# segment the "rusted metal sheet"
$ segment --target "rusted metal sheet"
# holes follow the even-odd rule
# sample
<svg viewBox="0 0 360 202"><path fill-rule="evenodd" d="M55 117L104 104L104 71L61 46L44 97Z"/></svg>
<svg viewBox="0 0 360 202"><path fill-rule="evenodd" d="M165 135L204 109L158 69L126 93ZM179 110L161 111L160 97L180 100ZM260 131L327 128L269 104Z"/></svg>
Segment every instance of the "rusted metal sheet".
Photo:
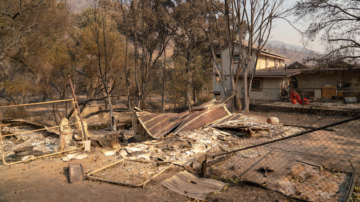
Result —
<svg viewBox="0 0 360 202"><path fill-rule="evenodd" d="M211 100L199 106L200 107L211 108L219 104L221 104L221 102L216 100L217 99L212 99L214 100Z"/></svg>
<svg viewBox="0 0 360 202"><path fill-rule="evenodd" d="M229 116L222 119L215 123L216 124L221 124L227 122L227 121L238 120L244 115L241 114L233 114Z"/></svg>
<svg viewBox="0 0 360 202"><path fill-rule="evenodd" d="M226 109L225 105L217 105L217 106L201 111L197 111L192 113L175 129L174 133L178 133L178 132L190 130L194 129L198 129L213 123L221 119L231 115L231 113Z"/></svg>
<svg viewBox="0 0 360 202"><path fill-rule="evenodd" d="M212 192L217 192L221 191L226 184L224 182L218 181L213 179L199 178L190 173L186 171L183 171L172 177L162 182L161 185L179 194L187 196L196 199L201 200L205 200L208 194Z"/></svg>
<svg viewBox="0 0 360 202"><path fill-rule="evenodd" d="M210 100L212 101L209 101L199 106L200 107L212 107L216 104L214 104L215 100Z"/></svg>
<svg viewBox="0 0 360 202"><path fill-rule="evenodd" d="M193 107L192 110L195 111L202 111L208 108L204 107Z"/></svg>
<svg viewBox="0 0 360 202"><path fill-rule="evenodd" d="M183 122L184 120L189 114L189 112L184 112L179 114L177 113L154 113L140 112L136 112L138 119L142 126L151 137L157 139L165 135L170 131Z"/></svg>
<svg viewBox="0 0 360 202"><path fill-rule="evenodd" d="M69 172L69 182L72 183L82 181L84 181L84 174L82 164L78 163L70 163L68 164Z"/></svg>

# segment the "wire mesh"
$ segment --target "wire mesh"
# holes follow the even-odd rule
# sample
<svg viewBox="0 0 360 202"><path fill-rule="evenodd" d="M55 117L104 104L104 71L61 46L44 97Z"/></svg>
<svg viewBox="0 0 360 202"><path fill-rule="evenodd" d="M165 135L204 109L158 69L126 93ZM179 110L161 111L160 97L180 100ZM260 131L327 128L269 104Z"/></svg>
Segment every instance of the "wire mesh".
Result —
<svg viewBox="0 0 360 202"><path fill-rule="evenodd" d="M233 147L230 152L226 151L220 155L215 153L211 161L227 156L231 159L213 164L207 173L210 177L230 181L242 181L254 183L267 189L273 190L296 199L307 201L348 201L350 194L353 190L355 173L359 172L360 154L360 117L352 117L339 115L335 116L316 114L288 113L274 113L253 113L249 116L242 115L238 120L219 123L213 127L227 128L226 132L238 137L239 141L238 145ZM276 116L280 121L280 125L265 124L264 116Z"/></svg>
<svg viewBox="0 0 360 202"><path fill-rule="evenodd" d="M4 164L8 165L22 162L74 150L82 148L82 142L73 140L74 135L81 137L82 132L76 119L76 110L74 110L74 103L72 99L64 100L18 105L0 106L0 113L1 149ZM67 115L71 118L66 119Z"/></svg>
<svg viewBox="0 0 360 202"><path fill-rule="evenodd" d="M150 180L156 177L166 170L172 166L172 163L170 166L169 164L159 165L155 162L145 161L129 160L125 160L123 159L119 161L94 171L87 174L87 178L93 180L103 181L118 184L136 187L142 187L146 185Z"/></svg>

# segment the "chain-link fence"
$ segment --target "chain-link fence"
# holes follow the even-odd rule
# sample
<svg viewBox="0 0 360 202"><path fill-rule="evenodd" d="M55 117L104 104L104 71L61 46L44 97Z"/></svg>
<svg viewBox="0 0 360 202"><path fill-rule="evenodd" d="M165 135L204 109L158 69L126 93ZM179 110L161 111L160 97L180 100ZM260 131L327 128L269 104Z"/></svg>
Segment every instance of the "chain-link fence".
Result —
<svg viewBox="0 0 360 202"><path fill-rule="evenodd" d="M236 184L240 181L248 182L272 190L301 201L348 201L351 197L354 202L357 195L351 196L355 180L355 173L359 172L360 160L360 116L331 116L295 113L275 113L253 113L247 117L243 115L236 121L230 119L218 123L214 127L224 130L236 138L238 142L233 148L224 149L223 153L215 153L209 161L210 167L207 172L207 176L228 181L229 183ZM264 123L264 116L275 116L280 120L280 124L270 124ZM224 161L218 161L222 158L231 158ZM276 118L270 120L276 123Z"/></svg>
<svg viewBox="0 0 360 202"><path fill-rule="evenodd" d="M3 164L7 165L32 160L38 158L75 150L83 147L82 138L82 132L77 114L75 108L75 102L71 99L67 100L63 100L19 105L0 106L0 127L1 149Z"/></svg>

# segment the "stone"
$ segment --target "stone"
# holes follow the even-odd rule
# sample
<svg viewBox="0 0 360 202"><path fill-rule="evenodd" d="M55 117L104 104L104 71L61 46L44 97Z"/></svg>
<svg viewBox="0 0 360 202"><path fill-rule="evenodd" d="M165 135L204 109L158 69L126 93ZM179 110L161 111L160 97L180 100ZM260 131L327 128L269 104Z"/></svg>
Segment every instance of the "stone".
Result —
<svg viewBox="0 0 360 202"><path fill-rule="evenodd" d="M279 119L276 117L271 117L267 118L267 123L274 125L278 125L279 123Z"/></svg>
<svg viewBox="0 0 360 202"><path fill-rule="evenodd" d="M90 155L87 154L79 154L75 157L74 158L74 159L78 159L78 160L86 158Z"/></svg>
<svg viewBox="0 0 360 202"><path fill-rule="evenodd" d="M126 150L125 149L121 149L119 153L122 158L126 158L126 157L128 154Z"/></svg>
<svg viewBox="0 0 360 202"><path fill-rule="evenodd" d="M102 153L106 156L110 156L115 155L115 154L117 150L114 150L110 151L105 151Z"/></svg>
<svg viewBox="0 0 360 202"><path fill-rule="evenodd" d="M156 148L152 145L150 145L149 148L150 151L154 151L155 149Z"/></svg>
<svg viewBox="0 0 360 202"><path fill-rule="evenodd" d="M306 167L302 164L298 164L294 165L291 169L291 176L296 178L301 177L303 177L302 174L305 168Z"/></svg>
<svg viewBox="0 0 360 202"><path fill-rule="evenodd" d="M146 154L139 155L138 154L137 159L141 160L142 159L149 161L150 159L150 153L148 153Z"/></svg>
<svg viewBox="0 0 360 202"><path fill-rule="evenodd" d="M69 157L63 157L61 160L65 162L67 162L71 160Z"/></svg>
<svg viewBox="0 0 360 202"><path fill-rule="evenodd" d="M200 163L195 161L190 164L190 165L193 169L197 169L201 167Z"/></svg>

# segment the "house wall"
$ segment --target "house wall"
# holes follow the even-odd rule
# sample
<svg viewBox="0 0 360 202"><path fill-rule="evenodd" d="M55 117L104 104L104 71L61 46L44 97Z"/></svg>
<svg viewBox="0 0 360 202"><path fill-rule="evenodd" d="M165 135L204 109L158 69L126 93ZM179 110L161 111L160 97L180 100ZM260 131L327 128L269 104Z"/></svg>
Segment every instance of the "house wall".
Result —
<svg viewBox="0 0 360 202"><path fill-rule="evenodd" d="M289 81L289 78L261 78L262 80L262 87L263 89L259 91L251 91L250 98L256 100L267 100L276 101L280 100L280 95L281 87L286 86L288 81ZM239 98L243 99L243 79L239 77L239 81L237 85L237 89L239 93Z"/></svg>
<svg viewBox="0 0 360 202"><path fill-rule="evenodd" d="M262 69L266 68L266 57L265 56L261 56L260 54L257 64L256 69Z"/></svg>
<svg viewBox="0 0 360 202"><path fill-rule="evenodd" d="M294 76L298 81L298 88L321 88L326 85L337 86L337 80L340 79L344 78L347 79L351 79L351 87L349 88L356 88L360 89L359 84L360 75L358 72L354 73L346 72L343 77L343 73L340 71L333 71L332 73L323 71L325 72L306 74L304 73Z"/></svg>
<svg viewBox="0 0 360 202"><path fill-rule="evenodd" d="M226 81L225 82L226 90L231 89L230 68L230 55L229 50L228 48L221 51L223 68L224 68L224 73ZM253 53L252 60L250 63L250 67L254 68L255 66L255 61L256 55L257 54ZM234 72L233 72L235 76L238 66L238 62L235 62L234 60L233 66ZM234 52L239 52L239 47L237 46L234 47ZM246 50L242 51L243 55L243 57L246 57ZM217 88L216 86L215 88ZM223 93L222 91L221 93Z"/></svg>
<svg viewBox="0 0 360 202"><path fill-rule="evenodd" d="M231 87L230 70L230 57L229 48L227 48L221 51L222 61L222 63L224 71L223 72L225 76L225 86L227 90L232 88ZM275 65L274 60L274 58L260 55L256 67L258 69L263 69L267 67L272 67ZM218 85L216 82L216 77L214 74L213 79L213 91L220 91L222 95L224 93L222 88L219 83ZM250 65L253 69L255 67L255 63L256 55L257 54L253 53L252 61L251 61ZM236 71L238 67L238 62L234 61L233 65L234 67L234 76L236 73ZM239 46L235 46L234 48L234 52L240 52L239 50ZM242 50L242 54L246 57L246 52L245 48L243 52ZM268 60L268 66L266 66L266 60ZM219 69L220 71L220 66Z"/></svg>
<svg viewBox="0 0 360 202"><path fill-rule="evenodd" d="M266 57L268 61L267 66L268 67L274 67L275 65L275 59L270 57Z"/></svg>
<svg viewBox="0 0 360 202"><path fill-rule="evenodd" d="M221 84L218 82L217 81L217 77L215 74L213 77L213 91L219 91L219 93L221 89L219 88L221 88Z"/></svg>
<svg viewBox="0 0 360 202"><path fill-rule="evenodd" d="M214 74L213 79L213 91L220 91L220 84L219 86L216 82L216 77Z"/></svg>

